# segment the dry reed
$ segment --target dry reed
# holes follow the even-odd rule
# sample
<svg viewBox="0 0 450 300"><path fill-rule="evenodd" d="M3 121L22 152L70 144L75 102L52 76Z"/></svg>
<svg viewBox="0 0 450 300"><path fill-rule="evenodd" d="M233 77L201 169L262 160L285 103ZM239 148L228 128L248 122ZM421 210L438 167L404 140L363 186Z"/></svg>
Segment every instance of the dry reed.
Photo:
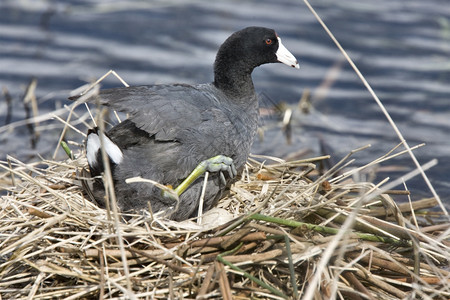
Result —
<svg viewBox="0 0 450 300"><path fill-rule="evenodd" d="M369 182L354 182L352 172L342 173L339 168L348 164L347 158L322 176L315 175L315 160L288 162L261 157L250 160L240 180L235 183L228 196L221 200L217 208L203 217L204 223L199 225L192 221L176 222L145 212L130 215L116 224L114 214L98 207L86 199L81 188L80 171L86 164L83 152L79 150L74 159L26 164L12 158L0 164L3 170L0 181L9 194L1 197L0 236L0 292L3 299L147 298L152 299L246 299L251 297L264 299L301 298L311 286L317 299L340 297L351 299L398 299L420 297L443 299L450 297L449 246L450 226L438 212L422 210L437 204L434 198L397 205L387 193L395 193ZM207 215L225 217L225 224L211 225ZM314 276L319 277L317 285L312 286ZM129 272L125 276L123 256ZM119 236L124 245L119 247Z"/></svg>

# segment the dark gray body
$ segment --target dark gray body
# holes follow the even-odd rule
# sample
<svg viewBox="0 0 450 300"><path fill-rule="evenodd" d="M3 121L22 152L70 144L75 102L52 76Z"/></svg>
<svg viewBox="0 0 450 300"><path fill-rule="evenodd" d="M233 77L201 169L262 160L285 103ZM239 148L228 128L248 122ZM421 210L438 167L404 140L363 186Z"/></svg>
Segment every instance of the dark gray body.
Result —
<svg viewBox="0 0 450 300"><path fill-rule="evenodd" d="M141 86L106 90L99 93L100 104L128 114L129 119L113 127L107 134L112 142L109 146L111 154L123 154L122 160L117 157L117 164L111 163L117 201L122 211L145 209L150 201L153 212L165 210L175 206L173 201L161 195L161 190L151 184L143 183L126 184L125 179L138 176L176 187L203 161L219 155L231 158L237 170L242 170L249 154L258 123L258 104L251 76L253 69L261 64L281 62L289 66L299 68L295 58L283 45L274 30L260 27L248 27L231 35L219 48L214 65L214 82L209 84L189 85L184 84ZM203 180L201 176L180 196L179 208L170 215L171 219L182 220L196 215ZM210 209L222 195L232 178L228 178L225 183L220 180L220 174L214 171L209 177L204 200L204 211ZM96 130L90 132L91 144L87 152L92 164L90 168L92 176L99 176L103 171L99 139ZM99 204L104 206L104 189L101 179L96 179L94 186L94 196Z"/></svg>
<svg viewBox="0 0 450 300"><path fill-rule="evenodd" d="M258 119L258 102L255 93L239 99L227 97L212 84L190 85L179 84L173 85L140 86L101 91L100 103L116 110L130 114L128 119L114 127L106 133L112 141L118 145L126 159L118 165L113 165L113 176L118 203L122 211L126 211L147 208L150 200L153 212L166 209L173 204L172 200L162 197L160 188L144 183L126 184L124 179L139 176L156 181L162 184L176 186L191 173L200 162L220 154L232 158L237 169L241 171L246 161L257 129ZM179 209L170 216L176 220L182 220L196 214L198 203L204 179L201 177L181 195ZM218 173L210 173L204 200L204 211L210 209L221 196L225 186L220 182ZM104 190L101 182L97 182L94 187L94 194L98 202L103 206Z"/></svg>

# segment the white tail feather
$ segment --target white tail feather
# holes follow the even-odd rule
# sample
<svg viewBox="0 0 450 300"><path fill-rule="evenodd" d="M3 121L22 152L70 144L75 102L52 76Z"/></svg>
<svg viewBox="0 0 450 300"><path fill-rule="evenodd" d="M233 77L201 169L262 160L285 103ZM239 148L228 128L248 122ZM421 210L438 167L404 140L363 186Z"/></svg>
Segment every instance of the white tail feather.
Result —
<svg viewBox="0 0 450 300"><path fill-rule="evenodd" d="M100 141L99 136L95 133L90 133L87 138L86 148L88 164L91 166L96 166L98 163L97 159L98 153L100 149ZM104 147L111 161L116 164L120 164L123 159L123 154L119 147L110 140L106 135L102 134Z"/></svg>

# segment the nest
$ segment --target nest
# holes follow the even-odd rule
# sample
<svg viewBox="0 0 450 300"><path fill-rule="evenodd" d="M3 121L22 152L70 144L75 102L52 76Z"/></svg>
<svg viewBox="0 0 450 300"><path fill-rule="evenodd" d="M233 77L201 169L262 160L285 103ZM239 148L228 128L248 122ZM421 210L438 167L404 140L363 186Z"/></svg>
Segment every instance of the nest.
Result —
<svg viewBox="0 0 450 300"><path fill-rule="evenodd" d="M116 212L99 208L88 200L83 193L79 174L86 162L81 151L75 159L25 164L11 158L0 165L5 171L0 176L0 182L8 192L0 201L0 291L2 299L77 299L81 298L134 299L286 299L327 299L333 297L344 299L388 299L421 298L446 299L450 298L449 245L449 225L439 212L423 210L437 204L435 199L424 199L398 205L391 198L392 193L399 193L368 182L355 182L354 175L364 167L344 172L345 160L322 175L317 174L316 165L322 158L291 162L258 157L249 161L241 178L232 187L229 195L220 201L218 207L202 217L203 224L195 221L175 222L147 212L141 212L124 218ZM211 218L222 223L212 225Z"/></svg>

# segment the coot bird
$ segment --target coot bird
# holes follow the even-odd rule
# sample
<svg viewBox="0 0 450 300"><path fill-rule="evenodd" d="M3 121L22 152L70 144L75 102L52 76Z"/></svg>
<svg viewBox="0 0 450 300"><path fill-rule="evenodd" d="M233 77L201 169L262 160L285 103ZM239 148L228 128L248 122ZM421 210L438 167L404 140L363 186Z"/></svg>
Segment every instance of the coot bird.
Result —
<svg viewBox="0 0 450 300"><path fill-rule="evenodd" d="M103 144L109 157L118 205L123 212L148 208L149 201L153 212L168 210L170 219L183 220L196 215L204 178L196 167L202 162L200 169L212 172L208 178L203 210L208 210L215 204L238 171L242 170L249 154L253 139L257 131L258 121L258 103L251 76L253 69L262 64L280 62L295 68L299 67L295 58L284 46L274 30L260 27L248 27L233 34L220 46L214 65L214 79L212 83L192 85L182 84L151 85L103 90L98 97L101 104L128 114L128 119L116 125L103 136L101 144L98 130L90 130L86 144L87 159L92 177L98 176L94 183L93 193L96 200L100 205L105 206L105 193L103 183L99 176L103 172L100 145ZM173 198L163 194L159 188L147 183L126 183L125 179L137 176L150 179L165 185L175 186L179 197L179 205L175 205ZM188 182L184 181L196 168L196 173L189 178Z"/></svg>

